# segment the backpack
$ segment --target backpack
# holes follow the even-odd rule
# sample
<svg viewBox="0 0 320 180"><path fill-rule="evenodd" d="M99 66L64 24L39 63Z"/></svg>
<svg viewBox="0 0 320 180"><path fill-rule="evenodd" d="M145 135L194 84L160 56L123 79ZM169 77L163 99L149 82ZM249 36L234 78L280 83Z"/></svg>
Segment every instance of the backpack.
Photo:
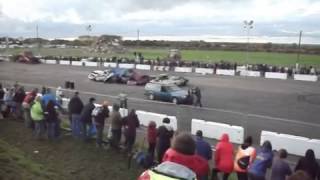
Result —
<svg viewBox="0 0 320 180"><path fill-rule="evenodd" d="M240 157L242 158L238 159L237 163L240 168L245 170L246 169L248 168L250 160L250 156L243 156L245 157Z"/></svg>
<svg viewBox="0 0 320 180"><path fill-rule="evenodd" d="M102 107L95 107L92 112L91 114L93 117L97 117L100 113L102 111Z"/></svg>

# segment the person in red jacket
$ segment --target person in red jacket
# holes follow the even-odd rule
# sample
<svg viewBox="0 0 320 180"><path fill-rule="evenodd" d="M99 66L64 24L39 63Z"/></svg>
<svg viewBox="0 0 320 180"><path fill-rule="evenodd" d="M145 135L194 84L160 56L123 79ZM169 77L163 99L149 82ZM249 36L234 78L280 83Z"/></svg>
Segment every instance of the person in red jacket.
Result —
<svg viewBox="0 0 320 180"><path fill-rule="evenodd" d="M157 134L156 123L154 121L150 121L150 124L149 122L147 132L148 148L148 152L150 156L152 158L152 162L154 159L154 155L156 144L157 138Z"/></svg>
<svg viewBox="0 0 320 180"><path fill-rule="evenodd" d="M202 177L207 175L209 170L208 161L203 158L195 153L196 147L195 142L191 135L187 133L179 133L175 138L172 144L171 148L168 149L164 155L163 160L163 162L169 161L172 162L185 166L190 169L196 174L199 179Z"/></svg>
<svg viewBox="0 0 320 180"><path fill-rule="evenodd" d="M215 158L215 167L212 172L212 179L217 179L217 174L218 172L222 172L223 174L223 180L227 180L230 174L231 172L232 174L234 162L233 161L233 145L229 142L229 138L228 134L223 134L220 140L216 146L216 151L214 156Z"/></svg>

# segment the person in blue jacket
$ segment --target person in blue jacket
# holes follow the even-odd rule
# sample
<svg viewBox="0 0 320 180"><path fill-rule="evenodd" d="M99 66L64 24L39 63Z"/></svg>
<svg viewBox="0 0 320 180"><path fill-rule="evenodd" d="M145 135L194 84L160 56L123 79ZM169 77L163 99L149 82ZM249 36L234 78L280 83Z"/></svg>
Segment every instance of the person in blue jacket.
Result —
<svg viewBox="0 0 320 180"><path fill-rule="evenodd" d="M270 142L271 141L265 141L262 146L257 152L257 155L255 160L249 169L249 180L263 180L267 179L265 177L267 169L271 167L272 165L273 157L272 146Z"/></svg>

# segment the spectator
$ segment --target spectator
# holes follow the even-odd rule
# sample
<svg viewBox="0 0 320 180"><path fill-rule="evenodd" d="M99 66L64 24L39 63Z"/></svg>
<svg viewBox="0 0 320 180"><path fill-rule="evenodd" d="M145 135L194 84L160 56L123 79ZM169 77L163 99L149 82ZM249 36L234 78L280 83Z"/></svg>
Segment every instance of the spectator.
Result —
<svg viewBox="0 0 320 180"><path fill-rule="evenodd" d="M113 106L113 110L110 117L111 125L111 130L112 134L111 141L111 147L116 148L114 149L119 149L119 145L121 138L121 133L122 123L121 116L119 112L120 107L119 106L118 104L114 104Z"/></svg>
<svg viewBox="0 0 320 180"><path fill-rule="evenodd" d="M289 162L286 162L287 155L287 151L284 149L280 149L278 153L278 157L276 161L273 163L272 168L272 172L271 179L274 180L286 180L286 177L291 175L292 173L292 172L288 163Z"/></svg>
<svg viewBox="0 0 320 180"><path fill-rule="evenodd" d="M0 85L0 114L1 118L0 119L4 118L3 117L3 108L5 107L4 102L4 96L5 92L3 88L1 82Z"/></svg>
<svg viewBox="0 0 320 180"><path fill-rule="evenodd" d="M96 145L101 148L102 147L103 137L103 132L105 124L105 119L109 117L109 111L108 107L109 103L108 101L104 101L102 106L100 107L96 107L93 111L93 117L94 123L96 127L97 131Z"/></svg>
<svg viewBox="0 0 320 180"><path fill-rule="evenodd" d="M173 135L173 128L169 125L170 123L170 119L168 118L164 118L163 121L163 125L160 126L157 131L158 142L157 147L157 152L158 162L161 163L163 158L164 153L170 148L171 140L171 139Z"/></svg>
<svg viewBox="0 0 320 180"><path fill-rule="evenodd" d="M31 118L30 112L30 108L36 96L37 96L38 90L36 87L35 89L34 89L26 95L23 101L22 106L23 104L24 115L25 125L27 128L31 128L34 129L34 124Z"/></svg>
<svg viewBox="0 0 320 180"><path fill-rule="evenodd" d="M94 103L95 99L96 98L91 97L89 100L88 104L83 107L80 117L80 121L82 129L82 137L84 141L87 141L89 137L89 128L92 124L92 112L95 107Z"/></svg>
<svg viewBox="0 0 320 180"><path fill-rule="evenodd" d="M79 92L75 92L74 96L71 99L68 105L69 117L69 121L71 118L71 122L72 132L73 137L79 138L80 136L81 128L80 121L80 117L83 107L83 103L81 99L79 97Z"/></svg>
<svg viewBox="0 0 320 180"><path fill-rule="evenodd" d="M9 116L12 111L13 107L13 102L14 90L12 87L9 91L8 89L5 90L4 99L5 109L4 107L3 115L6 119L7 116L8 118Z"/></svg>
<svg viewBox="0 0 320 180"><path fill-rule="evenodd" d="M26 95L23 87L19 87L16 91L14 95L13 99L15 110L15 112L14 113L16 118L18 119L22 118L23 111L22 107L22 103Z"/></svg>
<svg viewBox="0 0 320 180"><path fill-rule="evenodd" d="M320 172L319 165L316 160L314 152L312 149L308 149L305 154L305 157L300 158L295 168L295 171L302 170L306 172L312 180L320 179Z"/></svg>
<svg viewBox="0 0 320 180"><path fill-rule="evenodd" d="M297 170L299 171L294 172L292 175L287 178L287 180L312 180L306 172L302 170Z"/></svg>
<svg viewBox="0 0 320 180"><path fill-rule="evenodd" d="M244 140L244 143L238 147L238 149L236 153L234 164L234 170L237 174L238 180L247 180L248 178L247 171L248 173L248 167L252 164L256 157L256 151L254 147L252 147L252 138L253 137L249 136Z"/></svg>
<svg viewBox="0 0 320 180"><path fill-rule="evenodd" d="M173 144L172 142L172 147L166 151L163 158L163 162L168 161L180 164L187 167L193 171L197 176L199 178L204 176L208 174L209 168L208 163L205 159L200 156L195 154L196 149L196 145L195 142L190 134L186 133L179 133L174 139Z"/></svg>
<svg viewBox="0 0 320 180"><path fill-rule="evenodd" d="M147 133L148 147L148 152L152 160L153 163L154 160L154 155L156 144L157 138L157 134L156 123L154 121L150 121L148 125Z"/></svg>
<svg viewBox="0 0 320 180"><path fill-rule="evenodd" d="M41 139L43 135L44 131L44 114L43 109L41 103L41 97L39 96L38 95L35 99L34 103L31 107L31 117L34 122L35 125L34 134L36 138L37 139Z"/></svg>
<svg viewBox="0 0 320 180"><path fill-rule="evenodd" d="M272 146L270 142L269 141L265 141L262 146L257 152L257 156L255 160L252 164L249 169L249 179L252 180L265 180L266 170L271 167L273 158Z"/></svg>
<svg viewBox="0 0 320 180"><path fill-rule="evenodd" d="M51 93L51 89L49 87L48 89L47 87L46 92L47 93L43 94L42 99L42 103L44 107L46 107L49 101L52 100L55 106L56 106L61 110L63 109L61 105L57 100L54 94Z"/></svg>
<svg viewBox="0 0 320 180"><path fill-rule="evenodd" d="M195 87L194 92L196 99L194 105L195 106L197 106L202 107L201 96L201 91L199 87Z"/></svg>
<svg viewBox="0 0 320 180"><path fill-rule="evenodd" d="M123 121L124 127L124 133L126 140L125 138L125 143L127 151L130 153L131 153L133 145L134 145L136 137L136 127L137 129L140 125L140 123L137 114L135 113L135 109L132 109L128 116L124 118L124 123Z"/></svg>
<svg viewBox="0 0 320 180"><path fill-rule="evenodd" d="M198 130L196 133L196 154L197 154L205 159L209 162L212 158L212 152L210 144L204 140L203 139L203 134L201 130ZM206 175L201 177L201 180L207 180L208 178L208 174Z"/></svg>
<svg viewBox="0 0 320 180"><path fill-rule="evenodd" d="M230 174L233 170L233 147L231 143L229 142L229 138L228 134L223 134L220 140L216 146L215 159L215 167L212 172L212 179L217 179L217 174L218 172L222 172L223 174L223 180L227 180Z"/></svg>
<svg viewBox="0 0 320 180"><path fill-rule="evenodd" d="M52 140L58 137L58 133L56 131L56 125L58 122L58 113L56 111L54 103L52 100L49 100L49 101L46 107L45 112L45 118L47 125L48 140L49 139L51 139Z"/></svg>

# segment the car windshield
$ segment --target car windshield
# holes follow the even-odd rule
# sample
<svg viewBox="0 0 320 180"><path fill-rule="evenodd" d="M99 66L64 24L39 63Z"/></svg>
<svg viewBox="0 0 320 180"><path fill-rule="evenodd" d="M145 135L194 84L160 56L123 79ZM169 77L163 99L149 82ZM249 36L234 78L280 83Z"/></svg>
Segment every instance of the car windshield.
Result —
<svg viewBox="0 0 320 180"><path fill-rule="evenodd" d="M166 87L167 91L171 92L174 91L178 91L181 89L179 87L175 86L168 86Z"/></svg>

